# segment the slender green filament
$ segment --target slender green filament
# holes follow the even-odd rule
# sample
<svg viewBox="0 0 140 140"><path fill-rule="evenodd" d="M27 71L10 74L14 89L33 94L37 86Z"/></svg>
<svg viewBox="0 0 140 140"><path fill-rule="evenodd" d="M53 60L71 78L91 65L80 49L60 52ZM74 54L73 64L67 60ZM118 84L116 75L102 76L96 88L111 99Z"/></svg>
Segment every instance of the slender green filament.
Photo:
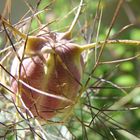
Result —
<svg viewBox="0 0 140 140"><path fill-rule="evenodd" d="M14 27L6 20L0 15L0 19L2 22L2 24L4 24L8 27L16 34L20 36L21 38L26 40L27 36L26 34L22 33L19 31Z"/></svg>
<svg viewBox="0 0 140 140"><path fill-rule="evenodd" d="M134 40L109 40L105 41L100 41L96 43L97 42L94 43L83 45L80 46L81 52L89 49L93 49L93 48L102 46L104 44L120 44L129 45L140 46L140 41Z"/></svg>

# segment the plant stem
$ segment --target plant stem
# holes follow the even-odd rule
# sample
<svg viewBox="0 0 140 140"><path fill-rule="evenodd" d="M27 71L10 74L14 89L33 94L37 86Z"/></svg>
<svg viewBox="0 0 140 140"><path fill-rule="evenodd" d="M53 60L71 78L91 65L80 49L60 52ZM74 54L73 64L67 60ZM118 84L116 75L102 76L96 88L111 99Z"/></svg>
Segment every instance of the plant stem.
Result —
<svg viewBox="0 0 140 140"><path fill-rule="evenodd" d="M70 28L68 30L68 32L67 30L62 38L71 38L71 33L77 22L80 14L81 12L82 7L83 3L83 0L81 0L79 6L79 7L76 14L74 19L70 26Z"/></svg>
<svg viewBox="0 0 140 140"><path fill-rule="evenodd" d="M27 36L26 34L22 33L19 31L17 31L19 30L14 27L6 20L0 15L0 21L2 21L2 25L3 24L10 28L13 32L21 37L21 38L26 40Z"/></svg>
<svg viewBox="0 0 140 140"><path fill-rule="evenodd" d="M96 47L100 47L104 44L108 44L106 45L111 44L120 44L129 45L140 46L140 41L134 40L107 40L105 41L100 41L96 43L94 43L83 45L80 46L82 52L83 51L88 49L92 49Z"/></svg>

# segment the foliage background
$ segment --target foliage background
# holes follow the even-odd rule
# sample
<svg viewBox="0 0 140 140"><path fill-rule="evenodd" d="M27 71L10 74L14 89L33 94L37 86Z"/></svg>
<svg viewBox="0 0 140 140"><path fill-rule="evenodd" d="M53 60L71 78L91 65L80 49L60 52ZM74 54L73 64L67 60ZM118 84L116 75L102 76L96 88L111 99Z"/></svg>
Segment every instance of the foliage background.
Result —
<svg viewBox="0 0 140 140"><path fill-rule="evenodd" d="M84 72L83 85L89 77L89 75L92 77L89 84L89 88L85 90L82 96L77 109L75 109L75 115L69 119L69 121L65 124L72 135L72 137L67 139L88 140L106 140L132 140L130 139L136 140L140 139L140 86L140 74L139 70L140 66L139 51L139 47L122 45L106 45L100 60L102 63L97 66L93 74L91 76L90 74L96 61L99 51L95 50L88 52L87 61ZM79 44L85 44L103 40L105 40L109 27L119 0L102 0L98 11L98 6L99 0L85 0L85 2L78 22L73 32L73 40ZM140 0L125 0L114 25L111 30L110 39L117 39L140 40L140 12L139 10ZM56 19L58 19L48 26L53 31L57 31L62 32L68 29L68 27L71 23L74 17L74 12L66 16L69 11L79 4L79 0L72 1L60 0L56 0L47 8L46 12L39 15L40 21L44 24ZM15 110L10 106L12 106L4 96L6 91L1 87L0 118L0 135L2 140L4 138L9 140L16 139L16 135L17 131L14 130L14 125L7 129L8 124L10 124ZM5 16L9 18L12 24L17 23L29 8L24 0L12 0L11 7L9 14ZM6 41L5 33L1 32L0 37L0 45L1 49L6 47ZM37 10L43 10L45 6L52 1L46 0L41 0L41 3ZM59 128L60 126L53 125L53 127L48 125L44 128L51 133L55 133L55 132L54 127ZM34 0L27 0L28 4L32 7L34 12L37 2ZM34 17L32 21L30 31L38 27L37 21ZM1 14L5 6L5 1L0 1ZM97 30L100 22L99 34L97 39ZM30 133L26 139L32 139L32 135ZM29 12L25 17L31 16L33 12ZM128 59L131 58L130 60L119 62L118 60ZM101 11L102 11L101 21L99 20ZM1 75L1 79L3 79L3 75ZM1 55L1 60L3 56ZM54 132L51 132L52 129Z"/></svg>

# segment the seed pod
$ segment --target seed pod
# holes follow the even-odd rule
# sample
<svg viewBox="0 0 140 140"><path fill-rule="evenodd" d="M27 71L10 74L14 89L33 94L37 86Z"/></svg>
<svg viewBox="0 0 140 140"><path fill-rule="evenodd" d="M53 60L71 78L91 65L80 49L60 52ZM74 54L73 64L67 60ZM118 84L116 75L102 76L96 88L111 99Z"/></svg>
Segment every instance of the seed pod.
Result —
<svg viewBox="0 0 140 140"><path fill-rule="evenodd" d="M63 114L66 108L70 108L78 94L80 87L80 82L82 77L83 71L82 66L83 68L83 59L81 55L81 51L79 46L75 44L69 42L69 40L64 39L60 40L60 34L56 35L55 33L47 36L35 37L29 37L26 44L25 48L25 55L21 63L16 57L13 62L11 69L11 73L22 82L18 82L14 79L12 79L11 86L12 89L15 93L15 97L19 93L24 103L32 113L36 117L38 117L46 120L51 118L58 114ZM19 56L23 56L23 46L18 52ZM51 50L51 53L46 52L43 50ZM42 94L39 92L49 93L49 95ZM43 51L45 53L40 53ZM49 96L54 95L56 96Z"/></svg>
<svg viewBox="0 0 140 140"><path fill-rule="evenodd" d="M28 36L28 37L24 34L20 32L9 23L0 15L0 19L5 29L5 25L11 29L15 34L19 35L22 39L26 40L24 47L20 47L18 53L18 57L16 56L13 61L11 68L11 74L13 75L11 81L11 88L14 93L14 100L17 102L16 98L20 95L22 102L17 104L20 106L26 106L34 116L40 118L45 119L49 119L53 117L57 114L63 114L66 110L72 106L78 94L81 84L80 82L82 78L83 72L83 59L80 52L85 51L79 45L71 43L69 39L71 39L71 33L78 19L82 5L83 1L81 0L78 10L77 14L74 19L68 31L64 33L44 33L40 32L37 36Z"/></svg>

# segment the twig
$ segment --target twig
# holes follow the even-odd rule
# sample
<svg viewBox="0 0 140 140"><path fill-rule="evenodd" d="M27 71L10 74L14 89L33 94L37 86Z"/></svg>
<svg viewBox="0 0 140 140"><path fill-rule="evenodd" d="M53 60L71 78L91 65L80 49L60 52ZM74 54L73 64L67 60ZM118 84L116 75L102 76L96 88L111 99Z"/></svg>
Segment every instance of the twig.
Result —
<svg viewBox="0 0 140 140"><path fill-rule="evenodd" d="M140 46L140 41L136 40L108 40L104 41L100 41L96 43L97 42L93 43L80 46L81 47L81 51L87 50L88 49L92 49L96 47L97 46L102 46L104 44L109 44L107 45L112 44L120 44L127 45Z"/></svg>

